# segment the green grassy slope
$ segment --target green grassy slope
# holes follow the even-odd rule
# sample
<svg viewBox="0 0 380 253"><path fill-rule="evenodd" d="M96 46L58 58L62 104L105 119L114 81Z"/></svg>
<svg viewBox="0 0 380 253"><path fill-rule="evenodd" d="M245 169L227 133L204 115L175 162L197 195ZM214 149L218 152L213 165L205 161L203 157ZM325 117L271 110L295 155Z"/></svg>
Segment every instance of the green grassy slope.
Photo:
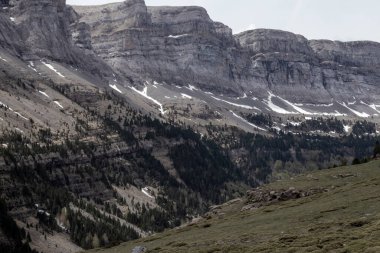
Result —
<svg viewBox="0 0 380 253"><path fill-rule="evenodd" d="M380 252L380 160L361 165L344 167L316 172L306 175L301 175L285 181L277 182L261 187L267 189L287 189L292 186L298 190L306 190L323 187L327 191L307 197L280 202L253 210L241 211L245 200L222 206L218 213L203 219L198 223L169 231L150 237L126 243L113 248L93 250L89 252L116 253L130 253L135 246L146 246L149 252L202 252L206 253L217 252L334 252Z"/></svg>

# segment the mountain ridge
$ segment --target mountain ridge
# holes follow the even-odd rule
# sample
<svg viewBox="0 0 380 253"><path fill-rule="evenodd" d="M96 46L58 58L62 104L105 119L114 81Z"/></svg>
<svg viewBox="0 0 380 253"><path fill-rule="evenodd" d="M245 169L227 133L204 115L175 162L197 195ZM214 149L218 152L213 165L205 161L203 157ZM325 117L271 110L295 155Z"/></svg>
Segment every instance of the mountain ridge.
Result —
<svg viewBox="0 0 380 253"><path fill-rule="evenodd" d="M294 102L328 103L331 98L343 101L350 99L350 94L365 101L372 101L377 104L377 92L375 88L380 79L377 70L380 48L380 44L373 42L354 42L344 43L321 40L307 40L292 33L275 30L259 29L232 35L232 30L223 24L214 30L218 23L212 21L204 8L186 7L147 7L146 11L143 7L143 14L145 21L141 27L137 25L132 29L142 29L137 32L124 28L121 38L109 29L107 37L102 36L102 31L92 26L92 33L97 34L93 39L96 52L98 43L104 59L116 68L127 67L124 74L133 76L136 72L159 82L170 82L182 85L188 83L210 91L224 90L223 93L241 94L252 91L265 98L266 89L270 89L277 94ZM122 43L128 47L112 47L112 54L108 54L107 40ZM81 14L82 8L76 8L82 20L92 20L91 14ZM96 8L121 8L129 1ZM137 66L133 61L141 61L142 55L146 62ZM170 9L170 21L163 18ZM262 58L251 60L259 53L263 53ZM137 1L140 6L145 6L143 1ZM364 88L369 89L369 93L360 91ZM139 41L134 41L133 37L140 37ZM249 45L245 42L250 40L254 42ZM160 30L161 26L165 26L164 32ZM350 70L346 67L360 68ZM283 46L294 51L289 52ZM199 11L193 13L189 9ZM157 47L153 51L152 44ZM340 69L341 64L346 70ZM298 43L296 38L302 38ZM304 101L307 96L310 101ZM177 24L181 24L181 29Z"/></svg>

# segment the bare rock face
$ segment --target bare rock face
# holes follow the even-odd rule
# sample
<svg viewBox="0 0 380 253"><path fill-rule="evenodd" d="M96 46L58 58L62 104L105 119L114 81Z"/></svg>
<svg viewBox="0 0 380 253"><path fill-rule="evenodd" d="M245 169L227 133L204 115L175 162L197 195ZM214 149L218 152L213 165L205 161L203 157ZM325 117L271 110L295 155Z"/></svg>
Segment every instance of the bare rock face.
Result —
<svg viewBox="0 0 380 253"><path fill-rule="evenodd" d="M58 59L64 59L72 60L73 56L73 53L68 42L69 40L70 34L67 28L68 26L64 17L65 1L47 0L20 0L18 1L14 1L13 15L17 23L17 28L19 29L22 39L31 50L33 54L40 56Z"/></svg>
<svg viewBox="0 0 380 253"><path fill-rule="evenodd" d="M111 68L99 57L97 57L91 49L91 36L88 25L78 22L78 15L70 6L66 6L66 0L12 0L3 2L8 5L0 10L0 46L12 54L16 55L26 61L33 60L37 60L46 58L80 68L102 79L111 79L113 73ZM76 31L76 36L72 39L73 35Z"/></svg>
<svg viewBox="0 0 380 253"><path fill-rule="evenodd" d="M143 0L129 0L122 3L92 7L73 7L79 15L79 20L90 25L93 49L122 75L130 77L135 81L154 80L179 85L193 84L212 91L233 94L251 91L259 97L267 97L267 91L271 90L289 100L302 103L329 103L333 100L346 101L354 96L367 101L379 101L378 85L380 81L379 64L380 44L372 42L357 42L345 43L326 41L308 41L305 37L282 31L261 29L246 32L233 36L231 29L220 23L212 21L205 10L199 7L146 7Z"/></svg>
<svg viewBox="0 0 380 253"><path fill-rule="evenodd" d="M275 52L309 55L313 53L312 49L308 46L308 42L306 38L300 35L293 34L293 33L276 30L259 29L249 31L236 35L237 40L239 41L242 46L247 48L253 51L253 53L275 53Z"/></svg>
<svg viewBox="0 0 380 253"><path fill-rule="evenodd" d="M213 92L234 95L252 92L257 97L263 99L267 98L269 90L282 97L294 102L303 103L325 104L333 101L349 101L354 97L367 103L380 103L380 92L378 88L380 81L380 44L373 42L350 42L346 43L320 40L309 41L303 36L276 30L259 29L234 35L229 27L211 20L206 10L200 7L146 7L144 0L129 0L119 3L97 6L66 6L66 0L4 0L0 3L10 7L0 10L0 46L9 50L25 59L46 58L77 66L101 77L111 77L115 72L126 82L143 83L147 80L164 82L168 84L185 85L191 84Z"/></svg>
<svg viewBox="0 0 380 253"><path fill-rule="evenodd" d="M327 41L309 41L302 36L282 31L260 29L242 33L236 36L241 45L250 49L251 61L247 67L248 71L255 83L267 84L270 89L294 101L316 103L327 103L333 98L339 101L346 101L354 97L369 101L378 101L379 94L376 90L380 81L378 69L379 64L380 44L372 42L353 42L347 43Z"/></svg>
<svg viewBox="0 0 380 253"><path fill-rule="evenodd" d="M144 78L179 84L196 83L200 86L212 85L216 89L230 90L235 87L229 87L230 77L230 65L227 61L228 52L221 52L229 45L235 45L231 29L219 23L214 23L203 8L197 7L146 7L144 1L133 1L93 7L73 7L80 16L80 21L88 23L91 28L92 44L95 51L122 75L131 77L136 81L144 82Z"/></svg>
<svg viewBox="0 0 380 253"><path fill-rule="evenodd" d="M80 22L71 26L72 34L72 38L73 42L77 47L85 49L92 50L91 34L90 27L87 23L81 22Z"/></svg>
<svg viewBox="0 0 380 253"><path fill-rule="evenodd" d="M380 47L379 43L367 41L355 42L345 42L322 40L313 40L308 43L313 50L322 60L327 61L335 62L346 66L357 67L364 67L376 69L380 66Z"/></svg>

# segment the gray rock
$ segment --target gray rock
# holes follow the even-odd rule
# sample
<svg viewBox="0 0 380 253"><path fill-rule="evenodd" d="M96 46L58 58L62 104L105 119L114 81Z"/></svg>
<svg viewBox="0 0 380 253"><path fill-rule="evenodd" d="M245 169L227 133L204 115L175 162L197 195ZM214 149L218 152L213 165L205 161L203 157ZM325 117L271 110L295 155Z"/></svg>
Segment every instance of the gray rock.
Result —
<svg viewBox="0 0 380 253"><path fill-rule="evenodd" d="M307 103L330 103L332 99L343 101L350 100L353 96L364 101L379 102L378 84L380 80L379 64L380 44L373 42L355 42L347 43L327 41L309 41L303 36L276 30L260 29L249 31L233 36L231 29L220 23L212 21L205 10L199 7L146 7L144 1L131 0L120 3L90 7L74 7L80 16L79 20L90 25L94 51L118 71L120 75L130 77L136 82L142 83L146 80L154 80L179 85L191 84L209 90L231 94L253 91L257 97L267 97L267 90L272 90L277 94L294 102Z"/></svg>
<svg viewBox="0 0 380 253"><path fill-rule="evenodd" d="M212 92L230 95L241 95L250 91L257 97L262 99L267 98L268 90L293 102L304 103L325 104L333 101L352 101L352 96L369 104L380 104L380 92L378 88L380 81L380 44L373 42L337 42L321 40L308 40L303 36L277 30L259 29L234 35L229 27L211 20L206 10L200 7L147 7L143 0L129 0L119 3L99 6L73 7L67 6L64 0L14 0L10 2L4 1L0 4L10 4L11 8L2 9L0 14L0 46L19 56L25 60L45 58L65 63L82 69L106 81L112 81L114 72L118 75L120 82L142 84L147 80L179 85L191 84ZM9 17L15 18L13 23Z"/></svg>
<svg viewBox="0 0 380 253"><path fill-rule="evenodd" d="M142 246L136 246L132 251L132 253L145 253L147 250L147 248Z"/></svg>

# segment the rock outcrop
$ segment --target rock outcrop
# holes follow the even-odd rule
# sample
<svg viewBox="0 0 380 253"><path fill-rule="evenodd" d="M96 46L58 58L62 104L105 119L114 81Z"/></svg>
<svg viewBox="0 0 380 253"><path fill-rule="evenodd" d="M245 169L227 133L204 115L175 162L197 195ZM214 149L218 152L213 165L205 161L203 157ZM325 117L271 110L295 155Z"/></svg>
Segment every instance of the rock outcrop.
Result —
<svg viewBox="0 0 380 253"><path fill-rule="evenodd" d="M303 198L309 196L327 191L326 189L320 188L315 188L307 190L298 190L292 187L286 190L267 190L258 188L251 190L247 192L247 198L246 205L242 209L243 211L258 208L263 206L267 206L276 203L296 199Z"/></svg>
<svg viewBox="0 0 380 253"><path fill-rule="evenodd" d="M362 100L378 100L376 89L380 80L379 73L375 70L379 63L380 44L373 42L351 42L347 43L328 41L309 41L304 37L287 32L272 30L259 29L242 33L236 36L241 45L250 50L251 61L247 67L254 83L260 83L267 86L272 90L294 101L328 103L332 97L338 100L347 101L354 96Z"/></svg>
<svg viewBox="0 0 380 253"><path fill-rule="evenodd" d="M69 6L67 6L65 0L12 0L2 2L5 7L0 10L0 46L15 55L26 61L44 59L49 59L80 68L102 79L111 78L113 73L111 68L100 58L95 55L94 52L86 49L91 49L91 36L89 32L88 25L77 22L78 17L75 11ZM76 31L78 36L71 37Z"/></svg>

